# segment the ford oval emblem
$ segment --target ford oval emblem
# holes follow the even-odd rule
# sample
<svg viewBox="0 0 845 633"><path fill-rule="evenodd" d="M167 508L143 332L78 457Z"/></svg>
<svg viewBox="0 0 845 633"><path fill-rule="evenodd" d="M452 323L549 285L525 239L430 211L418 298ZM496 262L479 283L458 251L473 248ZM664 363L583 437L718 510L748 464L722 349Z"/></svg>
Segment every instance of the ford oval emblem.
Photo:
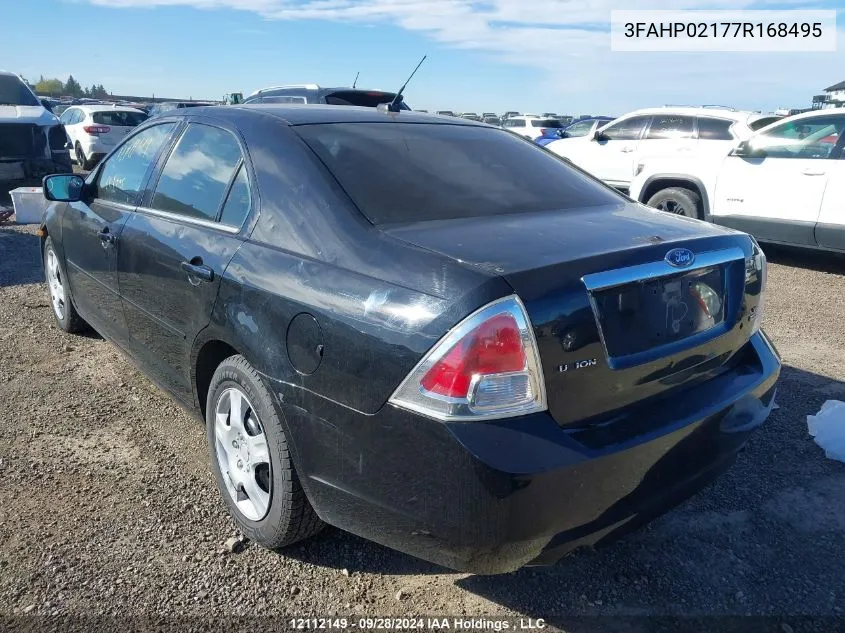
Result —
<svg viewBox="0 0 845 633"><path fill-rule="evenodd" d="M675 267L682 268L688 267L693 263L695 256L691 250L684 248L676 248L671 250L666 254L665 259L669 264Z"/></svg>

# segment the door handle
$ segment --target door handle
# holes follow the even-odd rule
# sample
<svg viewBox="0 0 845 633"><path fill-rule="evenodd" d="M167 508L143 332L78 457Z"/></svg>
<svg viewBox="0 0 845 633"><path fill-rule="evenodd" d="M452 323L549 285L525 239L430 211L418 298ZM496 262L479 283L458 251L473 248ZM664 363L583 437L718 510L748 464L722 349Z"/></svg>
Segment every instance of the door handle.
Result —
<svg viewBox="0 0 845 633"><path fill-rule="evenodd" d="M822 176L826 174L826 171L816 170L812 168L806 168L802 173L803 175L810 176Z"/></svg>
<svg viewBox="0 0 845 633"><path fill-rule="evenodd" d="M634 151L633 148L628 147L624 147L620 149L620 152L625 153L629 153Z"/></svg>
<svg viewBox="0 0 845 633"><path fill-rule="evenodd" d="M208 266L201 264L202 260L199 258L195 258L190 261L183 261L181 264L181 268L188 273L190 277L196 278L202 281L210 282L214 280L214 271Z"/></svg>
<svg viewBox="0 0 845 633"><path fill-rule="evenodd" d="M106 248L115 244L116 244L118 237L110 233L108 227L106 227L98 233L102 246Z"/></svg>

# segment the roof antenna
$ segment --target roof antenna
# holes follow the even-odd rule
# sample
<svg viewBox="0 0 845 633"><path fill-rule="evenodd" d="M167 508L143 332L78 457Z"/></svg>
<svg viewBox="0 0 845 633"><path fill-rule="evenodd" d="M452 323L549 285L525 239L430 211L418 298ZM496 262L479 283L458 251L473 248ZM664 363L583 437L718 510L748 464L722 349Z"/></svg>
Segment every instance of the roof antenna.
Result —
<svg viewBox="0 0 845 633"><path fill-rule="evenodd" d="M424 55L414 70L398 92L391 103L387 104L379 104L379 106L384 105L386 110L390 112L400 112L400 105L402 101L402 95L404 90L422 64L426 59L428 55Z"/></svg>
<svg viewBox="0 0 845 633"><path fill-rule="evenodd" d="M356 73L356 76L352 86L352 90L356 88L358 78L360 74L360 71Z"/></svg>

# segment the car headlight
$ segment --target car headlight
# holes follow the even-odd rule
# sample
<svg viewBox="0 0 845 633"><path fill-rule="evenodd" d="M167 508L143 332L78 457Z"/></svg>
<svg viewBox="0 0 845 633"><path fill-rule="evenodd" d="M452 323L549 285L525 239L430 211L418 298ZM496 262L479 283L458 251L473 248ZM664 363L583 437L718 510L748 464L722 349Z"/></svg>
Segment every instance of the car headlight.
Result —
<svg viewBox="0 0 845 633"><path fill-rule="evenodd" d="M757 305L753 308L752 325L752 335L759 331L763 317L767 276L767 261L764 253L755 239L751 237L753 245L752 255L746 258L745 265L745 274L746 290L751 286L752 291L756 290L759 297Z"/></svg>

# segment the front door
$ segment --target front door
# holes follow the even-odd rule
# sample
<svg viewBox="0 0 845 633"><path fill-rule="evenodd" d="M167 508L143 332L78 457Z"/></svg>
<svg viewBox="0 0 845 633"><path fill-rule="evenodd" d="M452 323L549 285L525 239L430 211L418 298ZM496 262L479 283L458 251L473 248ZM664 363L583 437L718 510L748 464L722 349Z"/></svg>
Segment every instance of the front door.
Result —
<svg viewBox="0 0 845 633"><path fill-rule="evenodd" d="M767 132L756 135L749 140L750 156L730 156L726 158L717 181L712 215L715 222L748 232L761 240L806 246L816 246L815 229L834 162L833 155L837 139L830 132L835 129L833 116L821 116L787 121Z"/></svg>
<svg viewBox="0 0 845 633"><path fill-rule="evenodd" d="M137 201L157 153L167 139L175 124L166 124L149 128L132 138L94 173L89 177L86 200L67 204L62 221L62 240L69 283L77 309L90 324L105 336L124 346L128 343L128 334L119 293L116 265L123 228Z"/></svg>
<svg viewBox="0 0 845 633"><path fill-rule="evenodd" d="M225 129L195 122L188 125L176 143L145 203L127 222L118 257L119 282L134 355L163 385L188 403L192 401L190 354L193 342L200 330L208 324L224 270L242 241L238 234L250 208L249 177L238 138Z"/></svg>
<svg viewBox="0 0 845 633"><path fill-rule="evenodd" d="M629 186L632 178L636 154L643 131L650 118L649 116L635 116L617 121L603 129L600 139L591 139L584 143L585 147L579 147L578 155L572 154L573 162L600 179L612 185L623 187Z"/></svg>

